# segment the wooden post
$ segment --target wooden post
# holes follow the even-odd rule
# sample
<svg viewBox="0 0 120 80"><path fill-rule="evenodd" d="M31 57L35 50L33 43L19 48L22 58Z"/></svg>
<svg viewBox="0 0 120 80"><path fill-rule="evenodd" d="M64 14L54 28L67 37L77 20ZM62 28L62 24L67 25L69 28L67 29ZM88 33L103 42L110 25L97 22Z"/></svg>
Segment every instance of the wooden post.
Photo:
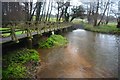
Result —
<svg viewBox="0 0 120 80"><path fill-rule="evenodd" d="M32 49L32 38L28 37L27 38L27 47L28 49Z"/></svg>
<svg viewBox="0 0 120 80"><path fill-rule="evenodd" d="M117 28L120 28L120 17L118 17L117 22Z"/></svg>
<svg viewBox="0 0 120 80"><path fill-rule="evenodd" d="M27 30L26 28L27 32L27 47L28 49L32 49L32 38L33 38L32 34L30 30L30 23L27 24Z"/></svg>
<svg viewBox="0 0 120 80"><path fill-rule="evenodd" d="M54 31L52 31L52 35L54 35Z"/></svg>
<svg viewBox="0 0 120 80"><path fill-rule="evenodd" d="M11 39L17 43L19 43L19 41L15 33L15 25L11 26L13 25L10 26L11 30Z"/></svg>
<svg viewBox="0 0 120 80"><path fill-rule="evenodd" d="M68 31L66 27L65 29L66 33Z"/></svg>

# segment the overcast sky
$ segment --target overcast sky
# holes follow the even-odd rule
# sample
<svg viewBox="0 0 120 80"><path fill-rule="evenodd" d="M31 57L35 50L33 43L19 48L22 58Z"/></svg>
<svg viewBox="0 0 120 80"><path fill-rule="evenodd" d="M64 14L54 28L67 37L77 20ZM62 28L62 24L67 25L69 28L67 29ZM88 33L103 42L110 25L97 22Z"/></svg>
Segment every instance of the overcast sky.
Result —
<svg viewBox="0 0 120 80"><path fill-rule="evenodd" d="M66 1L70 1L70 5L74 6L78 6L83 4L82 3L89 2L96 2L98 0L64 0L66 3ZM118 3L120 0L109 0L111 1L117 3L112 6L113 10L115 10L115 12L118 12ZM53 7L52 14L56 15L54 14L57 14L57 10L54 8ZM48 6L49 0L46 0L47 4L46 9L46 11ZM62 0L53 0L54 2L60 1L64 1ZM105 2L109 1L107 0L101 0L99 1ZM37 0L33 0L33 2L36 2ZM38 0L40 1L41 1L43 0ZM52 4L55 5L55 3ZM50 0L51 2L52 0ZM83 5L83 6L84 6L85 5ZM70 10L69 9L69 11L70 11ZM114 14L113 13L113 15L114 15Z"/></svg>
<svg viewBox="0 0 120 80"><path fill-rule="evenodd" d="M83 4L78 0L70 0L70 5L74 6ZM57 14L57 11L54 7L51 13L54 15ZM56 5L55 2L60 1L64 1L62 0L51 0L49 1L53 1L53 5L55 6ZM46 0L46 2L47 6L46 4L46 11L48 7L49 0ZM34 4L37 0L33 0ZM64 0L65 2L69 0ZM38 0L41 1L43 0Z"/></svg>
<svg viewBox="0 0 120 80"><path fill-rule="evenodd" d="M98 0L50 0L51 1L55 1L53 2L60 1L70 1L70 5L77 6L81 5L82 3L89 2L94 2ZM38 1L36 0L0 0L0 1L5 2L12 2L17 1L15 2L20 2L25 1L23 2L29 1L33 1L34 3ZM112 6L112 8L116 11L114 12L118 12L118 3L120 0L109 0L111 1L117 3ZM54 14L57 14L57 10L54 8L53 7L52 14L56 15ZM48 6L49 0L46 0L47 4L46 9L46 11ZM107 0L101 0L99 1L105 2L109 1ZM44 0L38 0L41 1L46 1ZM52 4L55 5L55 4L56 3ZM119 5L120 5L120 4L119 3ZM83 6L84 6L84 5L83 4ZM69 9L69 11L70 11L70 10Z"/></svg>

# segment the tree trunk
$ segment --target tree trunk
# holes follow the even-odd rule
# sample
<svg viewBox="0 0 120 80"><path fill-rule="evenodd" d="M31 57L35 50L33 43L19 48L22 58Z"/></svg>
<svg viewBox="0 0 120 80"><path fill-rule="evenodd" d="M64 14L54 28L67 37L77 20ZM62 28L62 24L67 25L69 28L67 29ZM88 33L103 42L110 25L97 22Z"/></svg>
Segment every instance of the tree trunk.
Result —
<svg viewBox="0 0 120 80"><path fill-rule="evenodd" d="M72 17L70 21L70 22L74 21L72 20L75 19L75 17Z"/></svg>
<svg viewBox="0 0 120 80"><path fill-rule="evenodd" d="M50 2L52 1L49 0L49 2L47 12L45 21L49 20L48 19L49 12L50 8Z"/></svg>
<svg viewBox="0 0 120 80"><path fill-rule="evenodd" d="M92 6L90 2L90 8L87 13L87 16L88 24L91 24L92 20L91 22L92 18L91 20L92 9Z"/></svg>
<svg viewBox="0 0 120 80"><path fill-rule="evenodd" d="M58 9L57 7L58 12L56 18L57 16L56 21L58 21L59 15L60 8L59 7L59 2L57 3L58 5Z"/></svg>
<svg viewBox="0 0 120 80"><path fill-rule="evenodd" d="M26 44L28 49L32 49L32 39L28 37L27 40L27 44Z"/></svg>
<svg viewBox="0 0 120 80"><path fill-rule="evenodd" d="M36 21L39 21L40 17L41 8L42 2L37 2L36 5L37 5L36 16Z"/></svg>
<svg viewBox="0 0 120 80"><path fill-rule="evenodd" d="M32 13L31 12L30 20L31 22L33 15L34 17L34 13L37 7L37 3L36 5Z"/></svg>
<svg viewBox="0 0 120 80"><path fill-rule="evenodd" d="M43 17L42 21L45 21L46 11L46 1L45 3L45 7L44 5L45 9L44 7Z"/></svg>
<svg viewBox="0 0 120 80"><path fill-rule="evenodd" d="M40 20L41 22L44 15L44 13L45 7L42 8L42 13L40 17ZM43 6L45 6L46 2L44 2Z"/></svg>
<svg viewBox="0 0 120 80"><path fill-rule="evenodd" d="M60 21L64 13L64 8L61 8L62 11L60 15L59 21Z"/></svg>
<svg viewBox="0 0 120 80"><path fill-rule="evenodd" d="M118 17L117 22L117 28L120 28L120 17Z"/></svg>
<svg viewBox="0 0 120 80"><path fill-rule="evenodd" d="M102 16L100 20L97 25L98 27L100 25L101 21L102 21L106 11L109 4L109 0L108 1L105 8Z"/></svg>
<svg viewBox="0 0 120 80"><path fill-rule="evenodd" d="M67 13L68 6L66 6L65 11L65 16L64 14L65 18L65 22L68 22L69 20L69 13Z"/></svg>
<svg viewBox="0 0 120 80"><path fill-rule="evenodd" d="M48 16L48 21L50 21L50 18L53 6L53 2L51 2L51 8L50 12Z"/></svg>
<svg viewBox="0 0 120 80"><path fill-rule="evenodd" d="M99 0L98 0L97 5L96 12L94 16L94 26L98 25L97 24L98 13L99 7Z"/></svg>
<svg viewBox="0 0 120 80"><path fill-rule="evenodd" d="M26 16L26 21L29 21L29 9L28 2L25 2L25 6Z"/></svg>
<svg viewBox="0 0 120 80"><path fill-rule="evenodd" d="M109 13L110 15L109 11L110 13L110 7L113 5L109 6L111 5L108 5L107 16L106 15L106 20L105 24L108 24L109 22Z"/></svg>

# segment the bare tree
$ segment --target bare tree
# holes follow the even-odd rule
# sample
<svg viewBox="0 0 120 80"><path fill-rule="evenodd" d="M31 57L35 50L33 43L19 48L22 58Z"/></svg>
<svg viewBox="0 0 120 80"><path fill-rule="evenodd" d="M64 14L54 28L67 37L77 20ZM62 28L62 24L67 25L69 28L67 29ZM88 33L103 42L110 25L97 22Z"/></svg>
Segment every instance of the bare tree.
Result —
<svg viewBox="0 0 120 80"><path fill-rule="evenodd" d="M36 13L36 21L39 21L40 19L40 14L42 6L42 2L37 2L36 5L37 8Z"/></svg>
<svg viewBox="0 0 120 80"><path fill-rule="evenodd" d="M78 17L82 19L84 18L84 11L85 13L83 6L76 6L75 8L75 6L70 10L72 10L72 14L70 16L72 17L70 21L71 21L76 18Z"/></svg>
<svg viewBox="0 0 120 80"><path fill-rule="evenodd" d="M70 2L66 1L67 2L57 2L57 12L58 10L57 15L56 21L60 21L62 17L63 19L64 17L64 21L69 21L69 16L68 9L70 5Z"/></svg>
<svg viewBox="0 0 120 80"><path fill-rule="evenodd" d="M57 12L56 21L58 21L60 12L60 3L62 2L57 2Z"/></svg>
<svg viewBox="0 0 120 80"><path fill-rule="evenodd" d="M46 13L46 7L47 3L46 5L46 0L45 1L44 5L43 8L44 6L43 14L42 21L45 21Z"/></svg>
<svg viewBox="0 0 120 80"><path fill-rule="evenodd" d="M46 4L46 2L43 2L42 11L41 9L42 13L41 11L40 21L42 21L44 13L45 7L44 7Z"/></svg>
<svg viewBox="0 0 120 80"><path fill-rule="evenodd" d="M51 3L51 7L50 12L48 16L48 21L50 21L50 18L53 7L53 0Z"/></svg>
<svg viewBox="0 0 120 80"><path fill-rule="evenodd" d="M50 8L51 1L49 0L47 12L45 21L49 20L48 19L49 12Z"/></svg>
<svg viewBox="0 0 120 80"><path fill-rule="evenodd" d="M20 21L24 21L25 19L25 13L24 6L19 3L21 2L2 2L2 23L4 27L8 25L8 24L12 22L12 23L16 24L20 22Z"/></svg>
<svg viewBox="0 0 120 80"><path fill-rule="evenodd" d="M97 4L96 11L94 15L94 26L98 25L97 24L98 15L99 7L99 0L97 0Z"/></svg>
<svg viewBox="0 0 120 80"><path fill-rule="evenodd" d="M100 20L97 25L99 26L102 20L105 15L105 13L109 4L110 0L108 0L105 6L105 8L102 16Z"/></svg>

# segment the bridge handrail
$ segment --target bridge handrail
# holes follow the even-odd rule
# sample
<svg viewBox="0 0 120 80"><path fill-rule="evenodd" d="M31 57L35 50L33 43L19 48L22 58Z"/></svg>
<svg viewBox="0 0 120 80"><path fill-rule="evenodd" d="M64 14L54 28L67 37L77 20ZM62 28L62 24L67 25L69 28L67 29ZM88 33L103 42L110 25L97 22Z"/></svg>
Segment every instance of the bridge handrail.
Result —
<svg viewBox="0 0 120 80"><path fill-rule="evenodd" d="M2 31L2 34L10 33L11 38L13 41L17 41L18 43L18 39L16 35L16 32L21 31L22 31L22 34L24 34L24 32L28 34L27 35L26 37L28 37L32 38L32 32L37 32L37 34L41 34L43 30L43 32L45 32L59 29L68 27L72 24L74 23L64 22L38 22L36 25L36 22L28 22L26 23L21 23L16 26L15 25L11 26L13 25L8 25L7 28L9 29L4 30L0 30L1 33Z"/></svg>

